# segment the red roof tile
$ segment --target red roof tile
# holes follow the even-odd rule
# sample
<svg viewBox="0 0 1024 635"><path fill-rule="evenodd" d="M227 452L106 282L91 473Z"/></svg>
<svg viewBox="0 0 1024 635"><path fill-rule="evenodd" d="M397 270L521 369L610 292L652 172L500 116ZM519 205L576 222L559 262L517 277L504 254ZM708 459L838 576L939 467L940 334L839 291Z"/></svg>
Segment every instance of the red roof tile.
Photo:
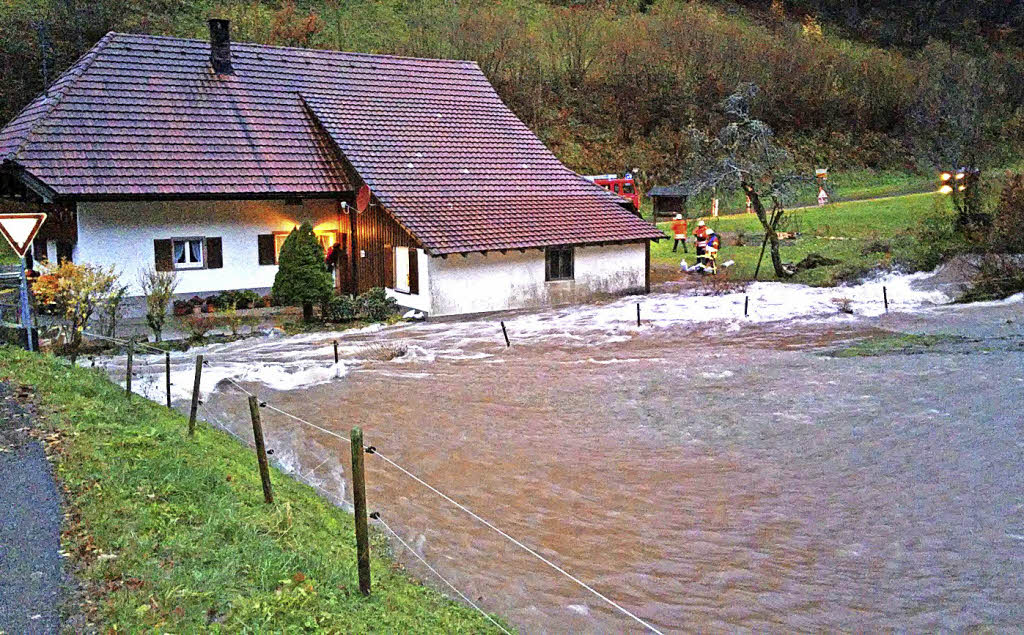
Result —
<svg viewBox="0 0 1024 635"><path fill-rule="evenodd" d="M430 252L438 254L559 244L638 241L664 237L660 231L621 206L618 198L569 171L505 105L474 62L418 59L231 43L234 75L215 75L209 65L209 44L205 41L110 33L0 132L0 160L15 162L62 197L318 194L352 191L342 164L346 159L380 201Z"/></svg>

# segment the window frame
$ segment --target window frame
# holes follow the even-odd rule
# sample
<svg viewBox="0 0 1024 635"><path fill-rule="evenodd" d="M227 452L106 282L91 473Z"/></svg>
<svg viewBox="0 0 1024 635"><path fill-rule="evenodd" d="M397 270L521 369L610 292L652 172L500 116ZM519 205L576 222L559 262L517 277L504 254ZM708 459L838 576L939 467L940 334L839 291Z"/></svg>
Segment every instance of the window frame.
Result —
<svg viewBox="0 0 1024 635"><path fill-rule="evenodd" d="M184 271L206 269L208 261L207 236L185 236L183 237L171 237L171 262L175 271ZM200 254L201 258L198 263L177 263L175 256L175 243L186 243L185 252L186 258L192 257L189 243L196 241L200 242Z"/></svg>
<svg viewBox="0 0 1024 635"><path fill-rule="evenodd" d="M397 292L405 294L411 294L411 271L409 265L410 252L412 248L400 245L396 245L392 251L393 252L394 289ZM402 281L400 273L404 271L404 281ZM403 287L402 282L405 282Z"/></svg>
<svg viewBox="0 0 1024 635"><path fill-rule="evenodd" d="M335 243L340 242L342 234L339 230L334 229L332 230L314 230L314 236L318 239L318 243L323 236L329 236L331 237L324 251L324 257L326 258ZM274 259L273 266L279 265L279 260L280 250L284 242L291 233L291 229L287 231L271 231L274 243Z"/></svg>
<svg viewBox="0 0 1024 635"><path fill-rule="evenodd" d="M575 248L571 246L550 246L545 248L545 282L556 282L573 281L575 273Z"/></svg>

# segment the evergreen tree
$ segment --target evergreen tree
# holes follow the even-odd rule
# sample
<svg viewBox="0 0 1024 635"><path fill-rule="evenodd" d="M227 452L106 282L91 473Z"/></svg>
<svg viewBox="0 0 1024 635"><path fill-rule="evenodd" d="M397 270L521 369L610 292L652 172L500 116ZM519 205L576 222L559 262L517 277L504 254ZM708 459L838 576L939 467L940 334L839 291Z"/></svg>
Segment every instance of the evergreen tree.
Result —
<svg viewBox="0 0 1024 635"><path fill-rule="evenodd" d="M302 306L304 320L312 320L314 303L321 303L330 297L333 290L332 279L326 268L323 250L314 234L312 226L309 222L304 222L301 226L293 230L286 239L279 254L279 269L276 275L272 290L273 296L279 303Z"/></svg>

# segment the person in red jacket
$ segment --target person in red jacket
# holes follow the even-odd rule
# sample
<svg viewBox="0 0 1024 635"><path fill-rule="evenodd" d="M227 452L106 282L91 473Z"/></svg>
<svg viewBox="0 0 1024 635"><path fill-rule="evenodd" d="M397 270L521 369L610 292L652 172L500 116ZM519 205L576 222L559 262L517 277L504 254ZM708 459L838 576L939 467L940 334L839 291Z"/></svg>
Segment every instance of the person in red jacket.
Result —
<svg viewBox="0 0 1024 635"><path fill-rule="evenodd" d="M684 253L687 253L687 242L688 226L687 221L682 214L676 214L673 222L671 226L675 241L672 249L673 253L677 251L679 244L682 243Z"/></svg>
<svg viewBox="0 0 1024 635"><path fill-rule="evenodd" d="M700 220L694 232L695 242L695 251L698 256L702 256L704 253L707 239L708 229L703 220Z"/></svg>

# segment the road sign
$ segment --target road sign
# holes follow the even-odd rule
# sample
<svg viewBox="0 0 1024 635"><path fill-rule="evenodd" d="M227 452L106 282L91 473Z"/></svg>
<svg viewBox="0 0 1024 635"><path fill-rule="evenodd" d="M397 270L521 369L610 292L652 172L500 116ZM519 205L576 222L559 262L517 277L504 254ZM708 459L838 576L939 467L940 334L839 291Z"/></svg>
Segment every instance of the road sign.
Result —
<svg viewBox="0 0 1024 635"><path fill-rule="evenodd" d="M47 216L45 213L23 213L19 214L0 214L0 231L10 244L19 257L24 258L28 251L34 238Z"/></svg>

